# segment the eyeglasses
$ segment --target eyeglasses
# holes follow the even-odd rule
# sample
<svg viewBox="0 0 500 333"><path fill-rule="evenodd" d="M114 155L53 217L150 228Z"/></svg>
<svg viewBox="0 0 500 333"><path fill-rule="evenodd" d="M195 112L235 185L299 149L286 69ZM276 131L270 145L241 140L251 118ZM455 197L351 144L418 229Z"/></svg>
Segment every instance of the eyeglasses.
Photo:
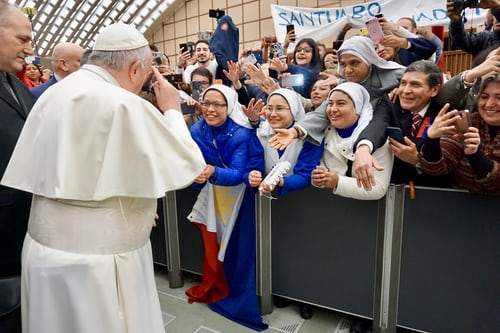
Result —
<svg viewBox="0 0 500 333"><path fill-rule="evenodd" d="M270 106L266 106L265 109L266 112L271 113L273 112L278 113L282 113L288 110L290 110L290 108L284 107L279 107L281 106L276 107Z"/></svg>
<svg viewBox="0 0 500 333"><path fill-rule="evenodd" d="M202 101L200 104L204 107L208 109L211 106L213 106L214 109L216 109L220 110L226 107L227 105L228 104L216 102Z"/></svg>
<svg viewBox="0 0 500 333"><path fill-rule="evenodd" d="M312 52L312 48L297 48L296 51L297 53L302 52L302 51L306 53L310 53Z"/></svg>

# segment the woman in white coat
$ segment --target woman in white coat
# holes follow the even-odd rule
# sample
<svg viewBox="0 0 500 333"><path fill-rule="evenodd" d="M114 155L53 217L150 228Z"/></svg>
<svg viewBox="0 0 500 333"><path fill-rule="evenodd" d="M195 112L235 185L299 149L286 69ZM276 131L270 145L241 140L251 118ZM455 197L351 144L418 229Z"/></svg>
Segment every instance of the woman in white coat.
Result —
<svg viewBox="0 0 500 333"><path fill-rule="evenodd" d="M354 159L354 145L359 135L369 123L373 115L373 109L370 103L370 96L365 88L358 83L346 82L338 86L331 91L328 97L327 115L329 120L329 127L325 130L324 153L320 165L312 173L312 184L318 187L331 189L334 194L361 200L377 200L384 196L389 184L393 161L393 155L387 143L373 153L374 158L381 162L384 169L375 173L376 185L368 192L362 187L358 186L356 178L352 174L352 166Z"/></svg>

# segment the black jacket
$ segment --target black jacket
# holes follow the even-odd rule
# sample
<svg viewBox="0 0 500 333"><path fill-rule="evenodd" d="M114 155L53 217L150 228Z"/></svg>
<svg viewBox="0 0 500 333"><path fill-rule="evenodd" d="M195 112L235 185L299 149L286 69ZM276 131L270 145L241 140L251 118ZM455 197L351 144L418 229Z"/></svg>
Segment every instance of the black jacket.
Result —
<svg viewBox="0 0 500 333"><path fill-rule="evenodd" d="M500 35L492 31L483 31L478 33L470 32L465 32L463 22L450 22L449 27L449 36L452 48L455 49L461 49L468 53L472 54L474 56L491 46L500 46Z"/></svg>
<svg viewBox="0 0 500 333"><path fill-rule="evenodd" d="M0 185L0 277L5 276L20 274L20 258L23 241L26 231L29 213L31 198L31 194L5 187ZM21 131L29 112L33 105L33 98L28 89L13 75L7 73L7 78L11 85L20 103L17 102L0 82L0 176L2 178L16 144ZM25 166L26 168L37 166Z"/></svg>
<svg viewBox="0 0 500 333"><path fill-rule="evenodd" d="M412 130L412 113L407 111L403 110L399 103L394 104L390 103L390 108L385 108L388 112L375 112L371 122L360 135L356 144L363 139L369 140L373 145L375 150L380 147L386 142L387 138L385 130L388 126L401 128L403 135L412 138L411 132ZM427 186L437 186L439 187L447 185L447 179L440 177L433 177L423 174L414 166L395 158L391 178L391 182L397 184L403 184L408 183L411 179L416 185ZM425 117L429 117L430 125L442 107L435 99L432 99ZM422 138L413 139L419 152L425 140L425 134ZM425 126L425 121L421 126Z"/></svg>

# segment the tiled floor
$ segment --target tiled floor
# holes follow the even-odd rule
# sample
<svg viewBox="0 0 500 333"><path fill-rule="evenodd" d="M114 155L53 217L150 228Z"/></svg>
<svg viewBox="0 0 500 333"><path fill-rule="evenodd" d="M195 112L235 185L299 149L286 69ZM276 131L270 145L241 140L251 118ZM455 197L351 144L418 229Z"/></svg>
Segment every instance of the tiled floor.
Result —
<svg viewBox="0 0 500 333"><path fill-rule="evenodd" d="M156 281L159 293L161 306L164 313L164 320L166 332L171 333L249 333L254 331L233 322L211 311L203 304L188 304L184 291L188 288L193 285L196 281L194 277L185 277L185 283L183 288L175 289L170 289L168 284L167 275L158 268L156 275ZM264 332L273 333L349 333L348 329L342 329L345 325L347 318L340 314L322 309L316 309L313 318L309 320L304 320L299 316L297 307L293 305L286 308L278 309L275 308L272 314L264 316L264 320L269 324L270 328Z"/></svg>

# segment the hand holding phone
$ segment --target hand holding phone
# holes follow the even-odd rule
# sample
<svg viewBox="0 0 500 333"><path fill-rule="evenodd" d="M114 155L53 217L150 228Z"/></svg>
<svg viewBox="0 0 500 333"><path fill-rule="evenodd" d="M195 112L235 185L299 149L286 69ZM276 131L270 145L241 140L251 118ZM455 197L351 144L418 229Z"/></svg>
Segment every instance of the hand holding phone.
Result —
<svg viewBox="0 0 500 333"><path fill-rule="evenodd" d="M373 42L377 44L381 42L384 38L384 34L381 26L378 20L378 18L372 18L366 22L366 25L368 32L369 37L371 38Z"/></svg>
<svg viewBox="0 0 500 333"><path fill-rule="evenodd" d="M469 127L469 114L468 110L462 110L464 111L459 111L458 114L459 118L456 120L455 125L456 130L458 133L462 133L462 134L467 132Z"/></svg>
<svg viewBox="0 0 500 333"><path fill-rule="evenodd" d="M296 38L295 40L295 29L293 24L290 24L286 26L287 35L290 36L291 33L294 36L288 40L291 42L295 42Z"/></svg>
<svg viewBox="0 0 500 333"><path fill-rule="evenodd" d="M395 140L400 143L405 144L404 136L402 131L401 128L397 127L387 127L386 130L386 136Z"/></svg>
<svg viewBox="0 0 500 333"><path fill-rule="evenodd" d="M291 87L295 87L304 85L304 78L303 74L291 74L282 77L281 82L282 87L286 87L290 88Z"/></svg>

